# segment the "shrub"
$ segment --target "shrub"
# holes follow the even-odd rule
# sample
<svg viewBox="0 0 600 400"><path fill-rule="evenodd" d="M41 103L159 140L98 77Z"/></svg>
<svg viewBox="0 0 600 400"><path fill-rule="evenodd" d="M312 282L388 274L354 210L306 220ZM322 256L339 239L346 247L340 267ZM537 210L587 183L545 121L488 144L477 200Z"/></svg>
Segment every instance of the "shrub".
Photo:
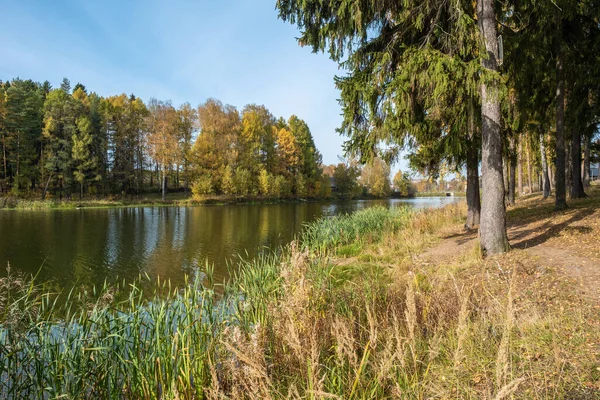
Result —
<svg viewBox="0 0 600 400"><path fill-rule="evenodd" d="M193 198L197 200L202 198L203 196L213 194L214 190L212 183L212 179L210 175L203 174L194 181L191 188L192 192Z"/></svg>

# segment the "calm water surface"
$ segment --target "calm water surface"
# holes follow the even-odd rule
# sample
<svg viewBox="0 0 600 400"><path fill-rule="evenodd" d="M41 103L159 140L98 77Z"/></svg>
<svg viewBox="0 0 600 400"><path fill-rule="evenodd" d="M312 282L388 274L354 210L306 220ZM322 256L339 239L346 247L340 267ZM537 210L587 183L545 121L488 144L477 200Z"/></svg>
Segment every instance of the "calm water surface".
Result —
<svg viewBox="0 0 600 400"><path fill-rule="evenodd" d="M317 219L350 212L377 205L390 207L404 205L417 208L442 206L462 199L451 197L308 203L182 207L158 207L33 211L0 211L0 276L6 275L5 267L10 263L11 269L28 274L38 274L38 281L51 282L59 287L68 287L74 284L100 284L105 280L135 279L140 273L146 273L152 278L170 279L172 283L181 284L185 275L208 262L214 265L216 279L220 281L228 275L227 263L241 253L244 257L253 257L266 249L275 249L290 242L302 229L304 225Z"/></svg>

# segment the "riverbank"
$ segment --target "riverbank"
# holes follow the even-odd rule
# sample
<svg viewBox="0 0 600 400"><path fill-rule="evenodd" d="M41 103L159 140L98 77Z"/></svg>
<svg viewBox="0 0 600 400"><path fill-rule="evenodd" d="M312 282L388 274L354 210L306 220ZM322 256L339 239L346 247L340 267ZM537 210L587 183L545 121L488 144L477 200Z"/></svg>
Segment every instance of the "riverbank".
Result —
<svg viewBox="0 0 600 400"><path fill-rule="evenodd" d="M127 198L118 198L71 200L57 200L53 199L43 200L36 200L13 197L0 197L0 210L49 210L95 208L118 208L135 207L186 206L209 205L252 204L270 204L308 202L327 201L345 201L350 199L331 197L333 198L312 198L308 199L300 198L267 198L258 196L254 197L233 197L221 195L206 196L201 199L195 199L190 196L180 193L168 194L166 199L162 200L159 195ZM365 197L351 199L354 200L381 200L387 198ZM414 197L389 197L393 198L404 198L408 199Z"/></svg>
<svg viewBox="0 0 600 400"><path fill-rule="evenodd" d="M451 196L462 197L466 197L466 192L462 191L443 191L441 192L427 192L417 193L416 192L415 197L442 197Z"/></svg>
<svg viewBox="0 0 600 400"><path fill-rule="evenodd" d="M118 288L106 288L97 294L74 291L64 309L56 309L48 296L19 278L2 279L0 306L3 330L0 334L0 397L35 395L116 398L416 398L598 398L600 381L600 314L587 287L559 265L554 255L544 256L549 247L568 251L578 265L600 265L596 243L600 227L600 195L596 189L588 199L572 201L570 210L553 214L550 202L532 198L509 211L509 234L515 249L509 254L482 261L473 234L460 229L465 213L463 204L425 212L373 208L347 216L324 219L310 225L296 243L281 252L243 263L230 281L222 286L223 296L216 296L210 270L203 281L200 275L185 288L176 290L162 283L153 301L145 302L139 284L122 299ZM595 271L579 269L588 282Z"/></svg>

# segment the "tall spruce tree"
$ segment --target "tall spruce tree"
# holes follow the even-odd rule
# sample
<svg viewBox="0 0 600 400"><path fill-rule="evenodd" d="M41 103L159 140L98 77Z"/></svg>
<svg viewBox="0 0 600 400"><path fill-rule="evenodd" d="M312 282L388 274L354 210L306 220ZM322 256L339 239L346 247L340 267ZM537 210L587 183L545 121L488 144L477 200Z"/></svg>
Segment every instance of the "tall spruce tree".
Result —
<svg viewBox="0 0 600 400"><path fill-rule="evenodd" d="M70 186L73 177L72 172L72 137L76 130L76 116L74 110L74 100L72 96L62 89L51 90L46 99L44 106L44 163L43 167L46 173L47 179L42 196L43 199L49 184L53 181L55 187L58 191L61 199L65 191L68 197L70 194Z"/></svg>
<svg viewBox="0 0 600 400"><path fill-rule="evenodd" d="M481 89L483 184L482 217L480 229L481 246L487 254L501 253L508 249L502 181L502 144L500 128L500 88L496 58L497 53L495 5L493 0L447 2L435 0L398 2L390 0L361 1L278 0L277 7L281 18L298 26L301 30L300 45L311 45L314 51L329 51L330 57L350 72L347 76L336 79L341 95L344 118L340 132L349 137L345 147L348 152L359 155L363 162L376 156L379 143L393 144L396 151L412 136L432 130L422 98L427 95L419 91L408 71L414 71L419 65L434 70L439 65L452 60L469 65L466 69L477 72L478 80L460 82L473 91ZM430 73L430 86L442 86L445 75ZM478 57L469 58L478 52Z"/></svg>

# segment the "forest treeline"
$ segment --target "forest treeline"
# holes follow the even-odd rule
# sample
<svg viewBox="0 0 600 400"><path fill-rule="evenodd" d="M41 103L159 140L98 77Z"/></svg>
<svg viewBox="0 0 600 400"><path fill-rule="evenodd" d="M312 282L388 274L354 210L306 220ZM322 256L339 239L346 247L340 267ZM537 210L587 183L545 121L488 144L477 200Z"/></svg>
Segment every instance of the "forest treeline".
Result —
<svg viewBox="0 0 600 400"><path fill-rule="evenodd" d="M276 118L262 105L249 104L241 111L212 98L195 108L188 103L175 107L170 102L152 99L146 103L134 95L102 96L88 92L83 84L73 86L65 78L59 88L53 89L49 82L37 83L30 80L15 79L0 84L0 143L2 147L2 159L0 188L3 193L18 196L34 196L62 198L117 195L137 195L152 190L160 190L163 195L170 189L191 191L196 199L217 194L235 197L260 196L264 198L327 198L332 196L332 189L338 197L356 197L366 194L378 197L390 196L391 191L389 166L379 159L362 169L356 162L343 162L336 166L322 166L322 159L306 122L294 115L288 119Z"/></svg>

